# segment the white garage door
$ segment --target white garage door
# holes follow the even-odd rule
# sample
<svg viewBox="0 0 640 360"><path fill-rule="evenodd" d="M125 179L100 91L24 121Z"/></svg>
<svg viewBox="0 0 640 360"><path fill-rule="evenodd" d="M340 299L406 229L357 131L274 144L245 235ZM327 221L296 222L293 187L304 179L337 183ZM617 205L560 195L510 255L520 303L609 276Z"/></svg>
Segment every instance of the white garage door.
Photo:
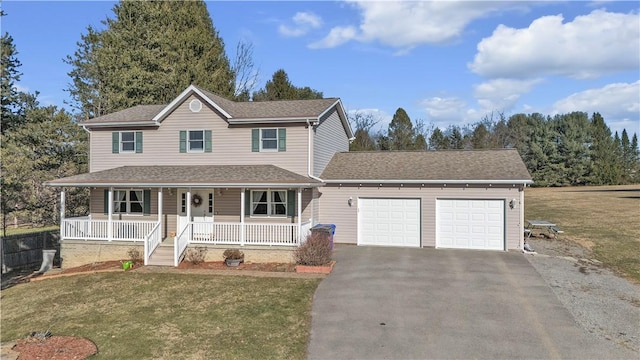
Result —
<svg viewBox="0 0 640 360"><path fill-rule="evenodd" d="M438 199L437 203L436 226L436 247L443 248L484 249L495 250L504 250L504 200Z"/></svg>
<svg viewBox="0 0 640 360"><path fill-rule="evenodd" d="M418 247L420 246L420 234L421 230L420 211L420 199L386 198L360 198L358 201L358 245L372 245Z"/></svg>

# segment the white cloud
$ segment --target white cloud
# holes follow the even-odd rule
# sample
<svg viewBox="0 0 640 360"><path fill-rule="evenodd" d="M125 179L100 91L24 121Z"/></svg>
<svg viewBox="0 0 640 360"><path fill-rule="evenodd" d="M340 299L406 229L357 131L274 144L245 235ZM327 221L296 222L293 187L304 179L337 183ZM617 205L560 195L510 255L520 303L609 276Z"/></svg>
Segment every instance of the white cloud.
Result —
<svg viewBox="0 0 640 360"><path fill-rule="evenodd" d="M640 18L637 13L614 13L603 10L595 10L588 15L578 16L571 22L563 23L563 15L547 16L536 19L528 28L516 29L501 25L496 28L491 36L482 40L477 47L478 52L469 67L474 72L486 77L523 78L535 77L544 74L566 75L575 78L592 78L604 74L620 71L637 69L640 65Z"/></svg>
<svg viewBox="0 0 640 360"><path fill-rule="evenodd" d="M364 42L372 42L376 41L384 45L404 49L398 53L405 53L412 48L421 44L430 43L434 44L447 42L457 39L471 21L497 11L506 9L523 8L523 5L511 2L491 2L417 1L396 1L392 2L376 1L353 1L354 6L360 11L362 20L358 28L354 26L335 26L325 38L313 44L313 48L332 47L341 45L352 40Z"/></svg>
<svg viewBox="0 0 640 360"><path fill-rule="evenodd" d="M460 125L468 121L469 113L466 102L460 98L454 97L432 97L420 101L427 114L427 121L434 123L438 128L445 129L450 125Z"/></svg>
<svg viewBox="0 0 640 360"><path fill-rule="evenodd" d="M613 132L617 130L620 134L624 127L629 133L639 132L640 120L640 80L633 83L619 83L609 84L601 88L591 89L572 94L569 96L554 103L552 110L553 114L560 114L575 111L584 111L590 114L594 112L599 112L603 117Z"/></svg>
<svg viewBox="0 0 640 360"><path fill-rule="evenodd" d="M497 111L500 112L506 112L514 107L516 103L520 98L522 94L529 93L534 86L542 81L541 79L526 80L504 79L494 79L474 86L474 95L482 111L487 112Z"/></svg>
<svg viewBox="0 0 640 360"><path fill-rule="evenodd" d="M293 16L292 20L295 25L293 26L289 26L281 24L278 29L280 34L287 37L298 37L304 35L312 29L321 27L322 23L322 19L318 16L310 12L298 12Z"/></svg>
<svg viewBox="0 0 640 360"><path fill-rule="evenodd" d="M324 38L316 42L310 44L309 48L315 49L320 48L330 48L338 46L352 39L356 38L357 31L354 27L348 26L350 27L335 27L331 29L329 34Z"/></svg>

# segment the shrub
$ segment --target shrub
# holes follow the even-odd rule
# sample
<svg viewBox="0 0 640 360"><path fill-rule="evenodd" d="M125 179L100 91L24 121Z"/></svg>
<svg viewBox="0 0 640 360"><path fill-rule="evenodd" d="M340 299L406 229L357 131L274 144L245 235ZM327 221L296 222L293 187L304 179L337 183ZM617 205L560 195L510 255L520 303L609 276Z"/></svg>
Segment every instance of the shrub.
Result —
<svg viewBox="0 0 640 360"><path fill-rule="evenodd" d="M332 251L330 247L330 241L328 233L316 231L307 236L304 243L295 250L294 255L297 264L314 266L325 265L331 262L332 258Z"/></svg>
<svg viewBox="0 0 640 360"><path fill-rule="evenodd" d="M136 247L133 247L128 250L127 254L128 254L130 260L134 263L142 263L143 261L143 256L140 250Z"/></svg>
<svg viewBox="0 0 640 360"><path fill-rule="evenodd" d="M186 253L185 255L185 259L189 262L195 265L196 265L200 264L204 262L206 257L207 249L206 247L197 247L195 248L189 248Z"/></svg>
<svg viewBox="0 0 640 360"><path fill-rule="evenodd" d="M244 260L244 253L238 249L228 249L224 251L223 256L225 260L229 259L230 260Z"/></svg>

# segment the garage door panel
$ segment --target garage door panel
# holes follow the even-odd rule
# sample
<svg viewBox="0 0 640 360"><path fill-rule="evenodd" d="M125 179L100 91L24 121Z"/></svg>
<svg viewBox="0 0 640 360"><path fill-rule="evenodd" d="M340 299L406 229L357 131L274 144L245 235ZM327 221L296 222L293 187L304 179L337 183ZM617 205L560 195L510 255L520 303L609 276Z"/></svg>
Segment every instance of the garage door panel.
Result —
<svg viewBox="0 0 640 360"><path fill-rule="evenodd" d="M420 246L421 219L420 214L420 199L400 199L380 198L378 199L358 199L358 244L365 245L406 246L416 247Z"/></svg>
<svg viewBox="0 0 640 360"><path fill-rule="evenodd" d="M447 248L486 249L497 250L504 250L504 200L478 199L437 199L436 247Z"/></svg>

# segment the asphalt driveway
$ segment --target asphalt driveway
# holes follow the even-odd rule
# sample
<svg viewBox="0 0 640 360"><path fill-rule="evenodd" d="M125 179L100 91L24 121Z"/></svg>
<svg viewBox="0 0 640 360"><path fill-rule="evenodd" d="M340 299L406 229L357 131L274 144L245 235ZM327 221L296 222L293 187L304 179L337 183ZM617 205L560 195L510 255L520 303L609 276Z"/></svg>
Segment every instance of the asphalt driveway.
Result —
<svg viewBox="0 0 640 360"><path fill-rule="evenodd" d="M308 359L426 359L459 358L469 359L596 358L637 358L637 353L588 333L579 327L548 286L521 253L509 252L338 246L335 252L336 264L332 273L318 286L313 302L311 335Z"/></svg>

